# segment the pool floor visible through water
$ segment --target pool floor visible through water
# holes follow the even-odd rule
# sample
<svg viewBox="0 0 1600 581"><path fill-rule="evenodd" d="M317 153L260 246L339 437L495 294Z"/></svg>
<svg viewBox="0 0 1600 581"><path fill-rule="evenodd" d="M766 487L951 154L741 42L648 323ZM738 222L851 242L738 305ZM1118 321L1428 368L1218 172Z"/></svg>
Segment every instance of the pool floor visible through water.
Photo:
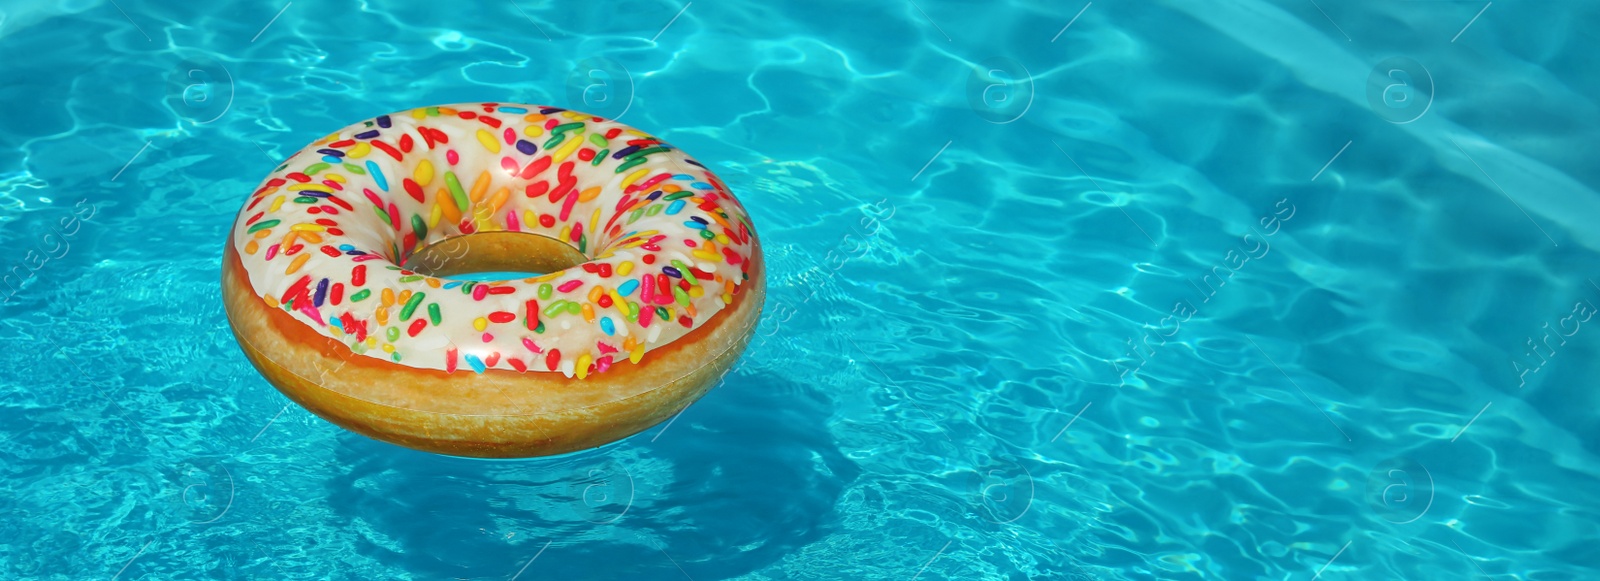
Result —
<svg viewBox="0 0 1600 581"><path fill-rule="evenodd" d="M336 3L0 2L0 53L9 54L1 110L0 206L0 576L9 579L1325 579L1600 579L1600 330L1600 167L1590 159L1600 131L1596 2L1069 2L506 2L465 9L433 2ZM559 106L623 121L683 149L716 173L753 217L767 263L767 303L753 341L731 374L684 413L613 445L555 457L491 462L418 453L338 429L285 398L249 365L227 325L218 285L224 239L244 200L289 154L355 121L424 105L486 101ZM549 270L496 267L450 278L483 282Z"/></svg>

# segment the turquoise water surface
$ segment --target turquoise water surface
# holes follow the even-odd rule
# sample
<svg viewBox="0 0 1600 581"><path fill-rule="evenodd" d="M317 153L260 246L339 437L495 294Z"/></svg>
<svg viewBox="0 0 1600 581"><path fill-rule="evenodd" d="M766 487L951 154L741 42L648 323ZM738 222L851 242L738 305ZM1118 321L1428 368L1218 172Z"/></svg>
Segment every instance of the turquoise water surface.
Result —
<svg viewBox="0 0 1600 581"><path fill-rule="evenodd" d="M992 2L919 0L757 3L732 1L236 2L0 0L0 245L0 579L1102 579L1600 579L1600 328L1600 164L1593 163L1600 143L1600 3L1578 0L1359 2L1286 0ZM554 458L491 462L418 453L345 432L291 404L252 369L228 331L217 287L224 236L245 195L287 154L353 121L416 106L467 101L539 102L618 118L680 146L722 176L751 212L767 251L770 291L760 329L736 373L679 417L614 445Z"/></svg>

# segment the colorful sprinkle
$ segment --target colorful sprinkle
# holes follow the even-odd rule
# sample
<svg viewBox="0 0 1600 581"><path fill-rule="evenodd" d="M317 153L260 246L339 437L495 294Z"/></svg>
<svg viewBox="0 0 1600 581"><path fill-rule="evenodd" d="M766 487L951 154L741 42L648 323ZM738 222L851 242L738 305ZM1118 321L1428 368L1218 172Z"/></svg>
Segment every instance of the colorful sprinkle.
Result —
<svg viewBox="0 0 1600 581"><path fill-rule="evenodd" d="M421 304L425 294L419 292L413 294L403 307L400 313L400 319L405 320L409 319L417 307Z"/></svg>

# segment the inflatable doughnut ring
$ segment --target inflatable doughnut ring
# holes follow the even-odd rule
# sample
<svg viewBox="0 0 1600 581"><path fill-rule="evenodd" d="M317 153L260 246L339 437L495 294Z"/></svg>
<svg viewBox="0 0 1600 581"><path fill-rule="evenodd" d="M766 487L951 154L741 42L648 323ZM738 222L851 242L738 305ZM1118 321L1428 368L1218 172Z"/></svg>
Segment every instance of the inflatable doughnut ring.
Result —
<svg viewBox="0 0 1600 581"><path fill-rule="evenodd" d="M270 383L308 410L346 429L388 442L435 453L481 457L522 457L555 454L597 446L638 432L681 411L711 388L733 365L749 341L764 301L764 265L757 235L742 205L710 170L660 139L614 121L553 107L484 103L419 108L363 121L314 142L277 167L248 198L232 226L223 257L222 289L228 319L245 355ZM516 279L476 282L451 276L491 271Z"/></svg>

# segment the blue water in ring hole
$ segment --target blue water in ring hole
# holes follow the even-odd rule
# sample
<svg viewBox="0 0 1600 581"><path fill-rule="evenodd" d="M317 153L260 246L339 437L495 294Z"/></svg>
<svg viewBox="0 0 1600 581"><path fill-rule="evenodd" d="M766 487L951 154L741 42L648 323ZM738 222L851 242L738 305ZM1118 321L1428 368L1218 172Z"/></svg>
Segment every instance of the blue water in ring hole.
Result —
<svg viewBox="0 0 1600 581"><path fill-rule="evenodd" d="M1537 2L1021 2L492 2L457 11L435 2L0 1L0 47L7 86L1 93L0 207L0 574L4 579L1102 579L1600 579L1600 333L1581 311L1600 304L1599 70L1592 66L1600 2ZM683 148L720 175L755 219L768 263L768 302L748 350L722 384L676 418L609 446L552 458L488 462L423 454L345 432L289 402L251 368L228 329L218 286L223 239L245 197L279 161L332 130L385 112L475 99L543 103L617 117Z"/></svg>

